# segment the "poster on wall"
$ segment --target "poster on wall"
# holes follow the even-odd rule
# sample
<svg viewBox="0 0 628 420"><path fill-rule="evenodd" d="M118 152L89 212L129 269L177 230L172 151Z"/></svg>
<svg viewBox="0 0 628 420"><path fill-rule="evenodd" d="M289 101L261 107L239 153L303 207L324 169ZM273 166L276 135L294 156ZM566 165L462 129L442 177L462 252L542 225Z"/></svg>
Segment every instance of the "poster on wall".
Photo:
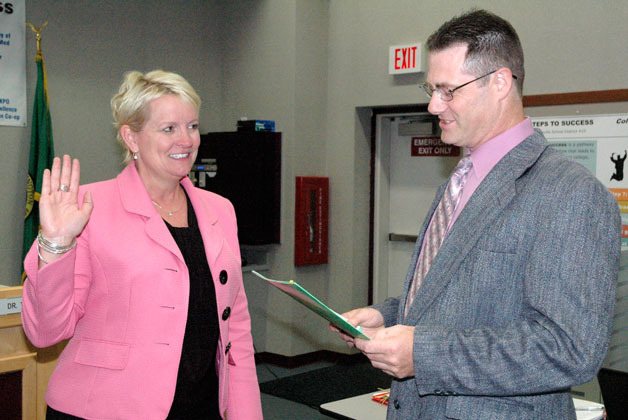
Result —
<svg viewBox="0 0 628 420"><path fill-rule="evenodd" d="M14 0L0 3L0 125L25 127L27 119L26 82L25 37L25 0Z"/></svg>
<svg viewBox="0 0 628 420"><path fill-rule="evenodd" d="M622 250L628 250L628 169L625 165L628 154L628 114L610 114L605 115L546 117L533 117L532 120L535 127L540 129L553 147L561 151L590 170L609 190L615 197L620 208L622 219Z"/></svg>

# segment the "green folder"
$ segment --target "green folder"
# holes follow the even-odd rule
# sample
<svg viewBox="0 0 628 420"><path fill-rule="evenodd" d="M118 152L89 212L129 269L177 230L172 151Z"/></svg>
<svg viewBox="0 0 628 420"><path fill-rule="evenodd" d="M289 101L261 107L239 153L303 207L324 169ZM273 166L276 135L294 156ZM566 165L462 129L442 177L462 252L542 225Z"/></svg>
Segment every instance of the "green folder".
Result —
<svg viewBox="0 0 628 420"><path fill-rule="evenodd" d="M329 307L299 284L293 280L283 281L268 278L255 271L250 271L254 274L290 296L344 332L353 337L369 340L369 337L364 334L359 326L357 327L352 325L342 316Z"/></svg>

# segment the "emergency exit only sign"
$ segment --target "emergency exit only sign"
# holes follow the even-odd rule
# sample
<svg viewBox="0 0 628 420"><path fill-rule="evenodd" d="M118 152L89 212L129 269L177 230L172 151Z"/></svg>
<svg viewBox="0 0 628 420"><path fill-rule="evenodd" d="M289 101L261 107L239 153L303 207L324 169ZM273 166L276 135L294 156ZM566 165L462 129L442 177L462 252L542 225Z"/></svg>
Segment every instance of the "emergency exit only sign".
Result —
<svg viewBox="0 0 628 420"><path fill-rule="evenodd" d="M412 44L393 46L389 47L389 74L395 75L393 74L418 73L424 71L422 64L422 47L420 42Z"/></svg>

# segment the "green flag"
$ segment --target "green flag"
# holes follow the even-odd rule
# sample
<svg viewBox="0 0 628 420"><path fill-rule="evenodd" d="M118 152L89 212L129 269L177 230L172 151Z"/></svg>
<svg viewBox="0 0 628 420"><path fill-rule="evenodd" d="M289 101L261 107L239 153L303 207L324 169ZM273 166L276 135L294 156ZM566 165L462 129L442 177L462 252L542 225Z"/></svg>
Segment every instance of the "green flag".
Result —
<svg viewBox="0 0 628 420"><path fill-rule="evenodd" d="M36 57L37 71L37 82L33 106L32 125L28 174L26 193L26 206L23 239L23 259L30 248L38 233L39 225L39 213L38 204L41 191L43 170L51 167L54 154L51 117L49 110L45 66L43 56L39 50Z"/></svg>

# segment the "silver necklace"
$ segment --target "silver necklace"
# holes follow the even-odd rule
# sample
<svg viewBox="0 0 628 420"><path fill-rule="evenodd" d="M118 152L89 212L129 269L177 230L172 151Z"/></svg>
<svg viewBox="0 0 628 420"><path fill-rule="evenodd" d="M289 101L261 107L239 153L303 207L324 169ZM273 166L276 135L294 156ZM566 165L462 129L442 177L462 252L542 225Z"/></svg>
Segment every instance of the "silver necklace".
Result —
<svg viewBox="0 0 628 420"><path fill-rule="evenodd" d="M166 212L167 216L171 217L177 212L182 208L180 206L178 209L170 211L164 209L163 207L153 200L151 200L153 204L161 210L165 212Z"/></svg>

